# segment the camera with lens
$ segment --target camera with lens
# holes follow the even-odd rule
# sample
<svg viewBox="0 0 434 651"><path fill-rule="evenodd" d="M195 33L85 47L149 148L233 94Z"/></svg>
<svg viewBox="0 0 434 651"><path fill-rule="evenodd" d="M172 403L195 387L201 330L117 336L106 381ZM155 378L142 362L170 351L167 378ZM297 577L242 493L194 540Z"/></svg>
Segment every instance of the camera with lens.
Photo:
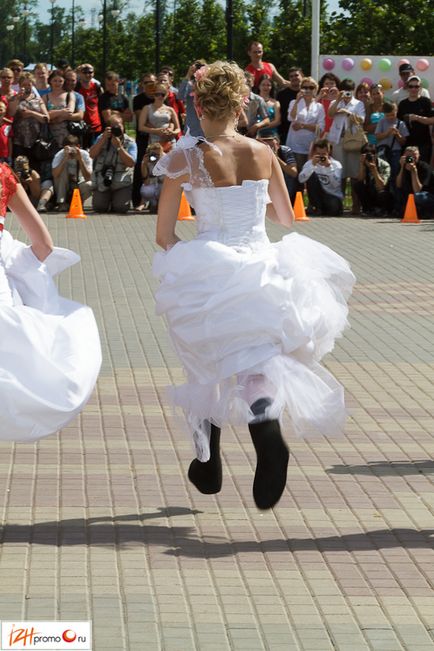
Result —
<svg viewBox="0 0 434 651"><path fill-rule="evenodd" d="M109 187L112 185L114 174L114 170L115 172L114 166L110 165L103 168L102 173L104 186Z"/></svg>
<svg viewBox="0 0 434 651"><path fill-rule="evenodd" d="M321 163L325 163L327 160L327 156L323 155L321 155L320 154L319 159Z"/></svg>
<svg viewBox="0 0 434 651"><path fill-rule="evenodd" d="M121 126L115 125L111 127L111 134L116 137L118 138L122 137L123 133Z"/></svg>
<svg viewBox="0 0 434 651"><path fill-rule="evenodd" d="M347 97L352 97L352 92L350 91L344 91L343 94L343 96L349 98Z"/></svg>
<svg viewBox="0 0 434 651"><path fill-rule="evenodd" d="M414 163L414 157L409 155L405 157L405 162L408 164Z"/></svg>
<svg viewBox="0 0 434 651"><path fill-rule="evenodd" d="M375 158L373 154L369 152L365 154L365 160L368 162L373 162Z"/></svg>
<svg viewBox="0 0 434 651"><path fill-rule="evenodd" d="M158 159L158 157L154 154L156 153L151 153L149 156L149 161L153 163L157 161Z"/></svg>
<svg viewBox="0 0 434 651"><path fill-rule="evenodd" d="M15 160L14 169L18 177L21 182L27 182L31 180L31 173L29 161L26 156L17 156Z"/></svg>

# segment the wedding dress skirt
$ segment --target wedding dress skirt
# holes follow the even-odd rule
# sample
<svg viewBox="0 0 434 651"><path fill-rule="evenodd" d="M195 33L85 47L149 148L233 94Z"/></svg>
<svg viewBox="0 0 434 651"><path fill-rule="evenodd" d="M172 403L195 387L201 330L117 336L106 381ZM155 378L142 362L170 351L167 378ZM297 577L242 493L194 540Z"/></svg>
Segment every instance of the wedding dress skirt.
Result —
<svg viewBox="0 0 434 651"><path fill-rule="evenodd" d="M100 340L94 316L90 308L60 296L54 283L53 276L79 261L79 256L67 249L55 248L44 262L40 262L29 247L11 237L5 230L1 242L0 287L0 441L33 441L57 431L68 424L83 408L88 400L96 382L101 362Z"/></svg>
<svg viewBox="0 0 434 651"><path fill-rule="evenodd" d="M207 421L217 425L249 423L255 418L250 408L255 398L268 397L271 403L264 414L267 419L279 418L287 408L295 433L300 436L337 434L342 432L346 418L343 389L330 372L320 365L320 360L333 349L335 341L347 326L347 301L355 280L347 262L339 255L320 243L296 233L287 234L278 243L270 243L265 230L265 211L268 198L268 180L244 181L241 186L217 187L200 184L183 184L187 197L195 209L198 231L195 240L178 242L170 251L156 253L153 270L160 283L156 293L157 313L166 317L173 344L185 370L186 383L170 389L171 402L183 410L193 436L198 458L203 462L209 458ZM165 174L171 175L170 153L165 164ZM201 157L197 146L191 156Z"/></svg>

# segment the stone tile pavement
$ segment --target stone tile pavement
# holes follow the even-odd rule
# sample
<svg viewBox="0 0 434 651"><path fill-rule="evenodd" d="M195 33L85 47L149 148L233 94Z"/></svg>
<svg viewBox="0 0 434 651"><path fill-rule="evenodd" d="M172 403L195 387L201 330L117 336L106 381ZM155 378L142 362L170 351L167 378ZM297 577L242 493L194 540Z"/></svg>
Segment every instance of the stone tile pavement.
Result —
<svg viewBox="0 0 434 651"><path fill-rule="evenodd" d="M359 279L351 306L352 328L325 362L346 387L349 416L345 438L304 441L290 438L291 456L287 489L275 510L263 514L255 508L251 494L255 458L246 428L224 431L224 488L218 496L200 496L185 479L192 449L164 399L164 386L182 376L177 360L171 349L163 322L155 316L152 294L154 282L150 272L155 218L147 215L90 215L86 222L51 215L46 218L57 243L80 251L83 264L61 275L61 292L93 306L101 329L104 362L97 388L84 413L61 433L33 445L0 444L0 619L92 619L94 628L94 651L221 651L230 650L313 651L434 651L434 396L434 223L403 225L389 220L321 219L297 226L297 230L328 244L349 259ZM190 237L192 225L180 225L182 237ZM270 227L272 239L280 236L279 227Z"/></svg>

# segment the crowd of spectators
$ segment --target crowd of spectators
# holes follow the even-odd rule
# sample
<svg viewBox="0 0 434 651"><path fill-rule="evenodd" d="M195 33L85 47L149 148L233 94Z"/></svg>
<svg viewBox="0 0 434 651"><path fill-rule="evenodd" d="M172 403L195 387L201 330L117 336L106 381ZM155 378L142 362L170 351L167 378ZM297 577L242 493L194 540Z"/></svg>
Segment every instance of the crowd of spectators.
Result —
<svg viewBox="0 0 434 651"><path fill-rule="evenodd" d="M124 213L133 207L139 211L157 210L162 178L152 176L155 162L173 148L180 135L188 130L194 137L203 135L194 104L195 73L207 63L199 58L191 64L177 88L172 67L164 66L160 71L144 73L139 82L138 93L131 99L121 92L119 73L109 70L102 81L96 80L93 64L85 63L74 69L66 65L50 71L44 63L38 63L32 72L25 71L22 61L14 59L0 72L0 159L13 167L33 203L42 212L52 209L67 210L74 188L79 190L83 200L90 199L94 211ZM403 87L389 95L379 83L355 85L351 79L340 79L329 71L318 80L304 74L299 66L290 67L286 79L271 62L263 61L264 51L261 43L252 42L247 50L250 61L244 72L250 92L237 123L238 131L269 146L280 164L291 199L301 190L307 192L309 213L316 215L339 215L343 213L346 186L351 194L351 213L366 215L402 215L409 193L414 194L420 216L434 216L433 130L434 112L430 97L410 64L403 63L398 67Z"/></svg>

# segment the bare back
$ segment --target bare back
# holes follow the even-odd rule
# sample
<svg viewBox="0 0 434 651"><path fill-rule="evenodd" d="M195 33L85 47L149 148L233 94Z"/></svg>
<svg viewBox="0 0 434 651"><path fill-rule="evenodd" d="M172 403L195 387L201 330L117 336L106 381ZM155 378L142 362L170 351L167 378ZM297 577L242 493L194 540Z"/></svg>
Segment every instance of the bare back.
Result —
<svg viewBox="0 0 434 651"><path fill-rule="evenodd" d="M222 155L213 147L206 143L199 145L204 155L204 163L213 183L217 187L221 187L241 185L244 180L253 180L270 179L272 172L272 153L269 147L252 139L240 135L233 138L217 138L212 142L221 150Z"/></svg>

